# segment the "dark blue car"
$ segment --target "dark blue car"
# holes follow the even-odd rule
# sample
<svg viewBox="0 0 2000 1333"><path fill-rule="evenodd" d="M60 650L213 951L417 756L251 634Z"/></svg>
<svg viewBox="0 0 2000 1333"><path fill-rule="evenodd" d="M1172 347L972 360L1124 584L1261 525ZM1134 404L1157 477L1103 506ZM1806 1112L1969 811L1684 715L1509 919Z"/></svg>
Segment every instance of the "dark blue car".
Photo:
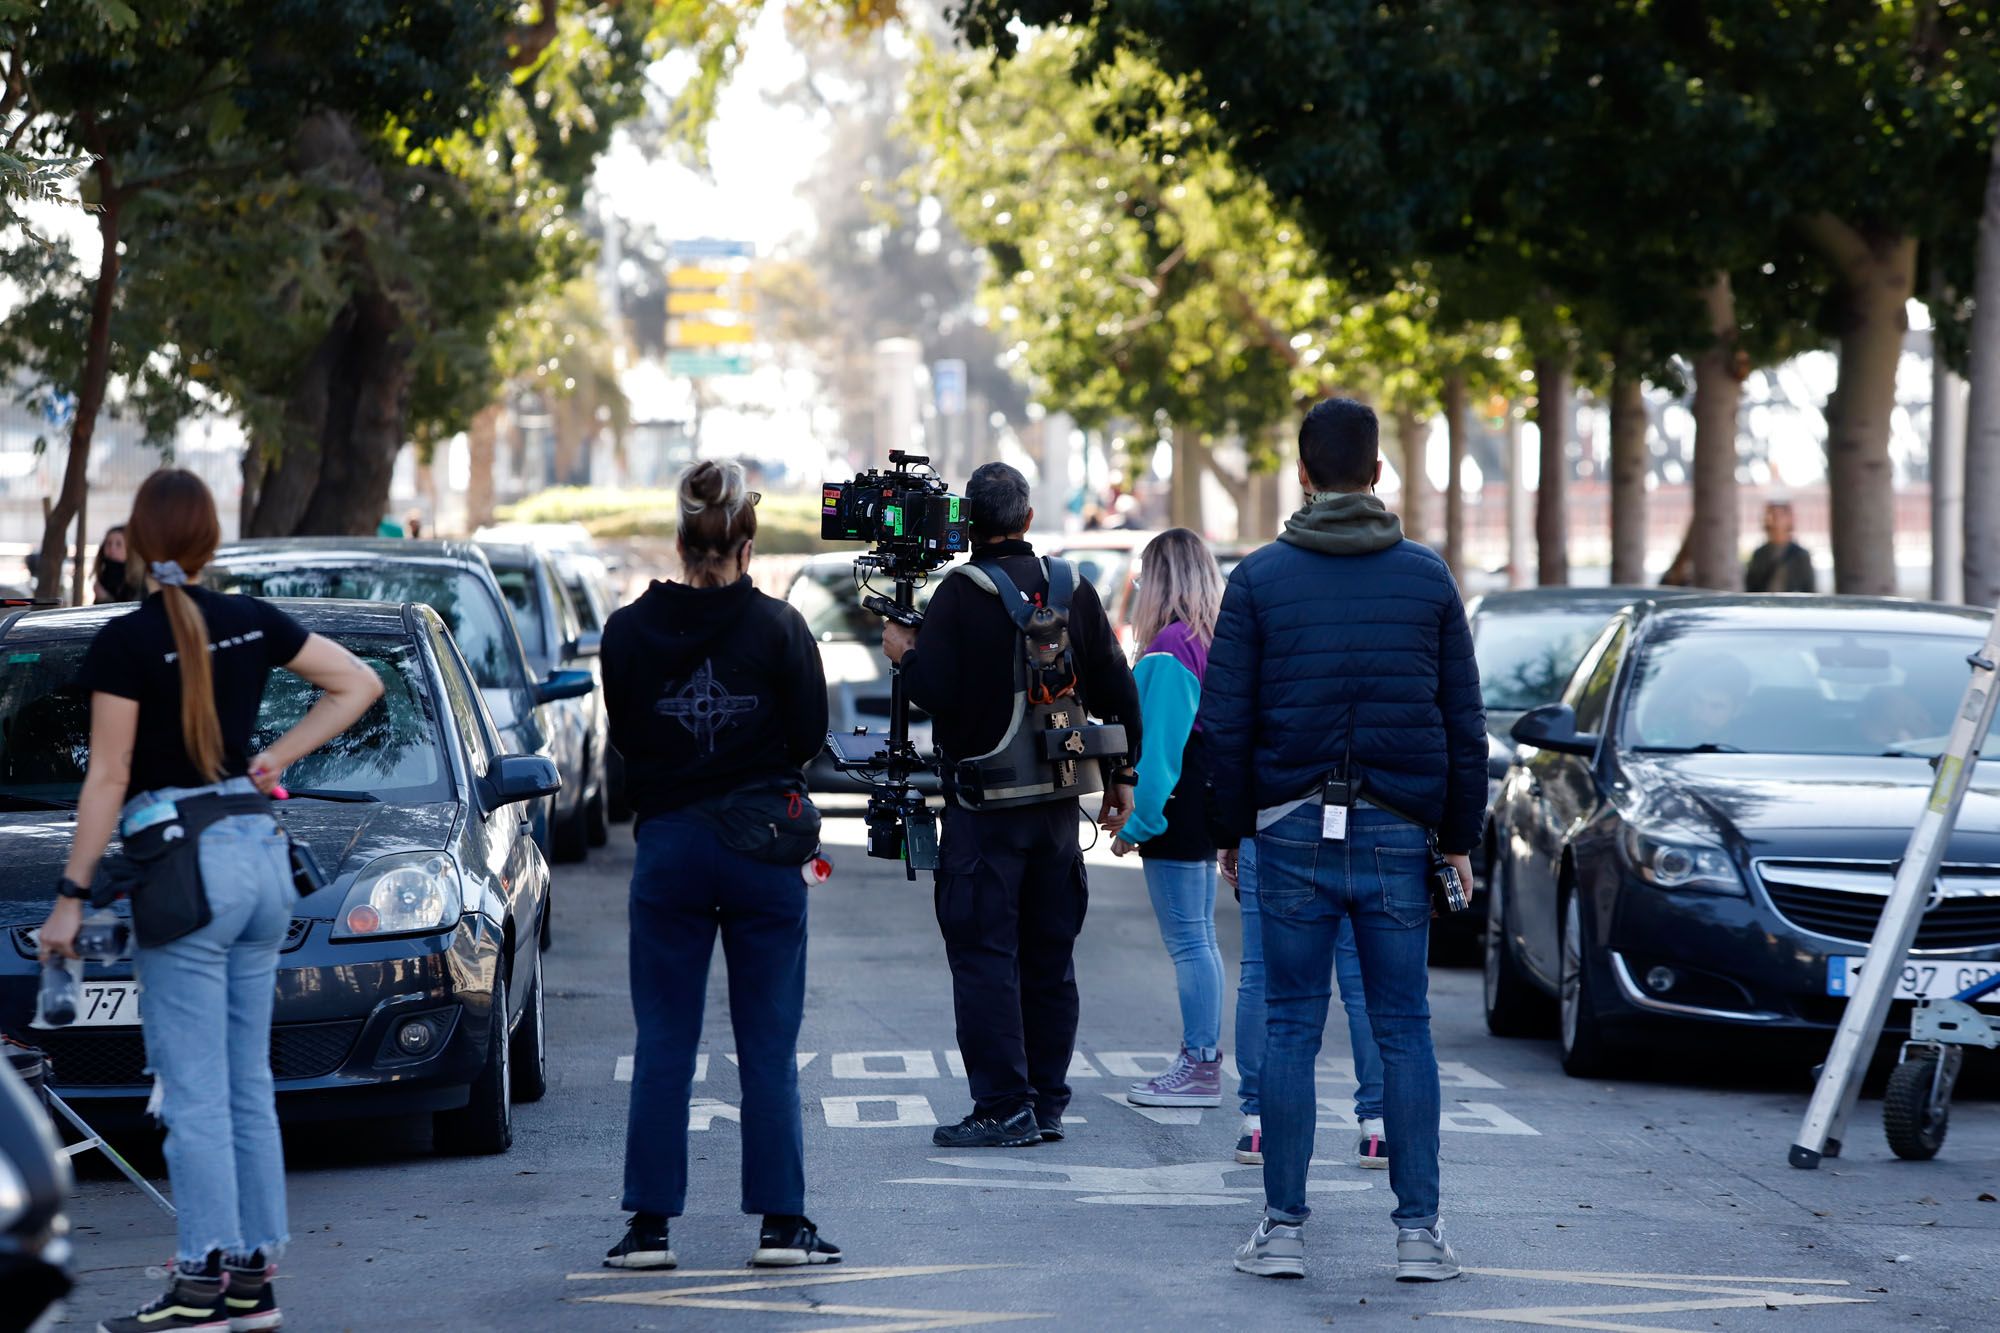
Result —
<svg viewBox="0 0 2000 1333"><path fill-rule="evenodd" d="M275 807L292 838L311 846L328 883L297 904L278 970L271 1055L282 1117L309 1118L433 1112L440 1151L500 1152L512 1142L512 1102L536 1100L545 1088L545 1055L540 927L549 904L549 869L534 840L528 811L559 788L559 776L546 756L508 754L446 623L429 606L333 601L278 602L305 626L354 652L382 678L385 693L354 728L286 772L291 799ZM77 1101L145 1098L143 1007L129 962L88 968L78 1022L57 1031L30 1029L38 972L34 939L74 833L75 803L88 761L89 699L70 683L97 628L130 605L0 614L0 841L9 851L0 867L0 1032L49 1053L54 1089ZM261 748L293 724L318 696L314 686L280 670L267 684L255 745Z"/></svg>

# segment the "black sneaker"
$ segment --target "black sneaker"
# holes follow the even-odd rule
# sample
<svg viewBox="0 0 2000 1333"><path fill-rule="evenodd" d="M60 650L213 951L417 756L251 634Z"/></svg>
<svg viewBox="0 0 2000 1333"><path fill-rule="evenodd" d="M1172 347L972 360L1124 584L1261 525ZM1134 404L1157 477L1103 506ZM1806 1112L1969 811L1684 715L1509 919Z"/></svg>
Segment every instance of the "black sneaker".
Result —
<svg viewBox="0 0 2000 1333"><path fill-rule="evenodd" d="M1033 1111L1024 1106L1005 1118L980 1116L974 1111L955 1125L937 1127L933 1135L934 1146L952 1148L983 1147L1023 1147L1041 1143L1045 1137Z"/></svg>
<svg viewBox="0 0 2000 1333"><path fill-rule="evenodd" d="M760 1232L759 1245L750 1262L753 1267L788 1267L841 1262L841 1250L820 1236L810 1219L800 1216L766 1215Z"/></svg>
<svg viewBox="0 0 2000 1333"><path fill-rule="evenodd" d="M1379 1118L1360 1121L1361 1133L1356 1150L1356 1165L1366 1169L1388 1169L1390 1156L1388 1143L1384 1137L1384 1124Z"/></svg>
<svg viewBox="0 0 2000 1333"><path fill-rule="evenodd" d="M260 1255L252 1255L247 1261L224 1259L224 1306L232 1333L264 1333L283 1327L283 1317L275 1298L274 1281L275 1267L267 1264Z"/></svg>
<svg viewBox="0 0 2000 1333"><path fill-rule="evenodd" d="M670 1247L668 1223L664 1218L646 1214L635 1214L623 1238L605 1256L604 1267L620 1269L671 1269L677 1267L677 1258Z"/></svg>
<svg viewBox="0 0 2000 1333"><path fill-rule="evenodd" d="M219 1269L212 1274L191 1275L176 1265L160 1274L168 1279L168 1288L163 1296L141 1307L132 1315L104 1320L98 1326L98 1333L161 1333L165 1330L206 1330L212 1333L228 1333L230 1320L223 1303L223 1281Z"/></svg>
<svg viewBox="0 0 2000 1333"><path fill-rule="evenodd" d="M1065 1139L1062 1112L1046 1112L1037 1110L1035 1116L1043 1142L1059 1142Z"/></svg>

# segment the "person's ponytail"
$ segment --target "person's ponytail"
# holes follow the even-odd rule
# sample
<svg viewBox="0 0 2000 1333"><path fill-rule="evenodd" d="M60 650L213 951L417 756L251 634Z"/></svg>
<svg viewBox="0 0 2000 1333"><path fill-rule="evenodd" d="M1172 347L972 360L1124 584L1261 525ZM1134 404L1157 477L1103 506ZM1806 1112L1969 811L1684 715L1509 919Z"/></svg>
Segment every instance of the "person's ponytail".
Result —
<svg viewBox="0 0 2000 1333"><path fill-rule="evenodd" d="M194 767L211 782L223 777L223 743L215 699L208 630L203 613L184 587L210 560L220 540L220 526L211 492L196 474L180 469L160 469L147 478L138 491L127 527L128 547L161 586L162 604L172 629L181 685L181 719L185 750Z"/></svg>

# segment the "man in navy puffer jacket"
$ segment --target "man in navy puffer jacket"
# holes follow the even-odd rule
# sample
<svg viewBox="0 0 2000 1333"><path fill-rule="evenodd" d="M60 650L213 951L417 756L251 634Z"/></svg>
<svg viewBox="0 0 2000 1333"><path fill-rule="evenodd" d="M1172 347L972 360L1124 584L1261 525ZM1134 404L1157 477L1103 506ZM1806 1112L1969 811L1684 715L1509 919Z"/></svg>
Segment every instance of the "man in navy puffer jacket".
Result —
<svg viewBox="0 0 2000 1333"><path fill-rule="evenodd" d="M1439 1083L1428 1015L1429 839L1432 833L1467 882L1485 800L1487 743L1477 670L1462 602L1448 567L1432 550L1403 538L1400 522L1371 493L1381 471L1376 417L1363 404L1336 398L1315 405L1300 430L1300 478L1309 498L1277 541L1246 558L1228 581L1198 718L1208 743L1215 814L1225 841L1255 836L1268 1017L1261 1095L1267 1216L1235 1259L1238 1270L1265 1276L1302 1276L1306 1178L1317 1116L1313 1073L1331 994L1334 942L1343 918L1352 920L1371 1022L1381 1052L1400 1280L1443 1280L1460 1272L1438 1226ZM1332 779L1359 784L1359 802L1345 803Z"/></svg>

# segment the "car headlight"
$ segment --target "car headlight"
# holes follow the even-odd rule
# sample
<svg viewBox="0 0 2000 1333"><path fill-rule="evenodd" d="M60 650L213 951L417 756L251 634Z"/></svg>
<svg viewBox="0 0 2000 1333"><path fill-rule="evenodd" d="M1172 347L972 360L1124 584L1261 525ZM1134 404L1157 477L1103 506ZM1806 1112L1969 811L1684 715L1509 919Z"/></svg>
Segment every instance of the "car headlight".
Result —
<svg viewBox="0 0 2000 1333"><path fill-rule="evenodd" d="M349 890L334 923L333 939L374 938L439 930L456 922L462 912L462 895L457 868L449 856L440 852L398 854L381 858L364 867Z"/></svg>
<svg viewBox="0 0 2000 1333"><path fill-rule="evenodd" d="M1719 846L1680 838L1663 838L1642 832L1628 825L1625 830L1625 849L1628 860L1643 881L1661 888L1747 896L1741 877L1726 851Z"/></svg>

